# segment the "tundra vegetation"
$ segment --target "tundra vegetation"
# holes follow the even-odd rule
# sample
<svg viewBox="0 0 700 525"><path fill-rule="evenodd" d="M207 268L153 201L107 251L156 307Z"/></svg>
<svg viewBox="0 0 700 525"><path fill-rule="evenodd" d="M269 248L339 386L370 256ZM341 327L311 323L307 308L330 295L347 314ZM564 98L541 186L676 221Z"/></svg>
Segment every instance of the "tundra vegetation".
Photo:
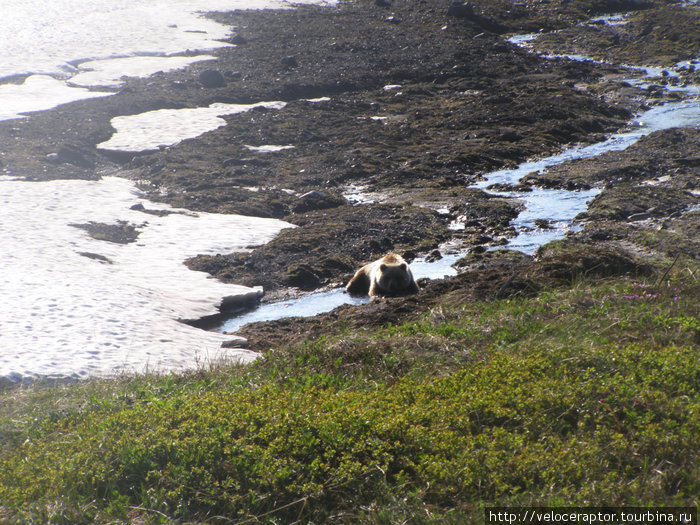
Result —
<svg viewBox="0 0 700 525"><path fill-rule="evenodd" d="M700 487L700 303L700 267L694 259L678 258L644 277L575 278L574 282L498 299L460 302L447 299L401 323L350 330L340 320L323 335L293 345L274 348L252 366L215 365L184 374L138 376L5 391L0 399L0 515L9 522L94 523L136 522L151 523L450 523L481 522L484 506L538 504L627 505L696 505Z"/></svg>

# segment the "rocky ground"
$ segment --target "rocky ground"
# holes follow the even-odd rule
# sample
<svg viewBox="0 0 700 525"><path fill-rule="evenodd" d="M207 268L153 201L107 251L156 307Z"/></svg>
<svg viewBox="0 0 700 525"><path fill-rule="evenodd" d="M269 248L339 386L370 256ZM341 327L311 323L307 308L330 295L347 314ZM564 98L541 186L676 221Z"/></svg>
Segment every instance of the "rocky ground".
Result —
<svg viewBox="0 0 700 525"><path fill-rule="evenodd" d="M132 80L115 96L65 105L21 121L0 122L1 168L5 174L32 174L33 178L94 178L108 173L137 179L151 198L189 209L280 218L298 225L251 252L192 258L187 264L226 281L265 287L268 299L346 282L356 268L392 249L410 258L432 252L448 241L471 254L460 263L461 275L451 280L426 283L419 295L340 309L315 318L286 320L249 326L242 331L256 350L317 331L339 319L352 325L392 322L428 309L437 297L486 298L526 292L579 273L648 272L645 258L700 255L700 214L687 211L698 202L700 132L680 128L653 134L627 150L563 166L524 180L525 185L572 188L605 187L584 216L586 229L559 247L540 251L536 259L507 251L482 253L485 246L499 246L514 232L510 222L518 213L518 202L466 187L490 171L556 152L573 143L592 143L627 124L633 113L650 104L679 98L661 88L639 89L626 82L631 72L614 64L631 63L667 67L699 56L700 44L699 9L660 1L621 0L477 1L467 4L438 1L393 2L353 0L330 7L304 6L292 10L220 13L212 16L233 28L230 47L217 51L218 62L202 62L177 72ZM249 103L276 100L288 102L283 109L261 109L226 117L227 126L161 150L132 155L95 149L112 135L110 118L162 108L198 107L216 102ZM537 40L535 50L548 54L581 53L606 61L598 63L547 58L507 42L510 34L557 30ZM627 11L625 26L590 21L593 16ZM697 83L699 74L688 67L670 83ZM294 146L277 152L261 153L247 146ZM91 225L92 230L124 232L124 225ZM447 227L456 216L464 217L466 229L457 231Z"/></svg>

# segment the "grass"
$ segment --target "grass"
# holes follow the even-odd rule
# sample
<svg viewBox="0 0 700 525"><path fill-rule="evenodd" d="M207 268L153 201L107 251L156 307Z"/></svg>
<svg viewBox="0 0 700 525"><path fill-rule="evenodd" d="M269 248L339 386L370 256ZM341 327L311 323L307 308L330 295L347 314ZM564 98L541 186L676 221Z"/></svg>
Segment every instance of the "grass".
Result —
<svg viewBox="0 0 700 525"><path fill-rule="evenodd" d="M251 367L222 366L183 375L147 376L10 390L0 395L0 518L12 523L451 523L480 522L484 505L569 504L594 505L696 505L700 487L700 287L694 270L679 266L659 283L621 278L575 283L569 288L545 290L534 297L436 307L413 322L353 332L339 328L297 347L275 349Z"/></svg>

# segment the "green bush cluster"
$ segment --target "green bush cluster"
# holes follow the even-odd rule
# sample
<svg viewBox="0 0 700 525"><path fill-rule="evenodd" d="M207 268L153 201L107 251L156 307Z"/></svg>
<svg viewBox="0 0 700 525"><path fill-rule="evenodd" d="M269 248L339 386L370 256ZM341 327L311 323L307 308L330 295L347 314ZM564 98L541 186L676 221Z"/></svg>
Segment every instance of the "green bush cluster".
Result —
<svg viewBox="0 0 700 525"><path fill-rule="evenodd" d="M542 293L536 298L498 301L434 310L416 321L353 334L342 331L294 348L279 348L255 366L196 372L187 376L145 377L103 383L102 391L79 385L39 390L33 399L43 404L17 412L0 411L0 516L14 521L68 523L193 520L198 522L313 523L455 523L478 519L483 504L694 504L700 489L700 369L696 283L679 281L643 301L629 299L640 286L630 280Z"/></svg>

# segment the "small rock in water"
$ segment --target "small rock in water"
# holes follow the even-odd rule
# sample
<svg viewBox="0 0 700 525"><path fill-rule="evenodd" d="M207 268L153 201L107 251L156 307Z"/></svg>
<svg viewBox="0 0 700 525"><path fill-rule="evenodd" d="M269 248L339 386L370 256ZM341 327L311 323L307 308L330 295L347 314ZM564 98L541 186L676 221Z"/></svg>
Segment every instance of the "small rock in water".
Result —
<svg viewBox="0 0 700 525"><path fill-rule="evenodd" d="M501 183L497 183L488 186L487 190L497 192L503 192L501 193L510 192L531 192L533 191L532 187L526 184L515 184Z"/></svg>
<svg viewBox="0 0 700 525"><path fill-rule="evenodd" d="M234 349L243 349L248 348L249 344L248 340L244 337L226 334L224 335L228 335L232 338L230 340L223 343L221 348Z"/></svg>
<svg viewBox="0 0 700 525"><path fill-rule="evenodd" d="M442 259L442 255L440 251L436 249L431 252L425 258L426 262L434 262L438 260Z"/></svg>
<svg viewBox="0 0 700 525"><path fill-rule="evenodd" d="M417 253L413 250L408 250L403 253L403 257L406 261L410 263L411 262L417 257Z"/></svg>
<svg viewBox="0 0 700 525"><path fill-rule="evenodd" d="M225 297L220 306L220 310L228 314L236 313L240 313L257 308L264 293L260 290L253 290L253 291L243 294L233 296Z"/></svg>

